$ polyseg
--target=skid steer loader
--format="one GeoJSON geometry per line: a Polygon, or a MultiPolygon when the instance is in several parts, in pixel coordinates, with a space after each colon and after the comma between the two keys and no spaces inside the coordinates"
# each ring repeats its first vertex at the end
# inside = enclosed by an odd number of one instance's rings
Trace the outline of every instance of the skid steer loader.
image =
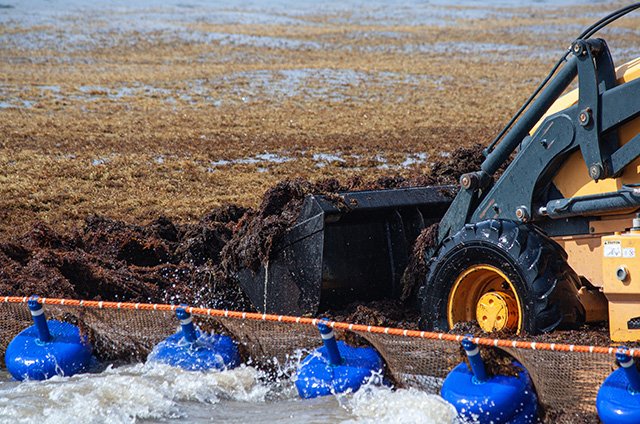
{"type": "Polygon", "coordinates": [[[476,320],[484,331],[513,331],[533,334],[608,319],[612,340],[640,340],[640,220],[635,214],[640,208],[640,58],[616,68],[605,40],[591,37],[601,28],[640,6],[635,4],[612,13],[589,28],[575,40],[537,90],[487,149],[480,170],[460,176],[460,187],[426,187],[341,193],[340,207],[333,198],[307,196],[296,224],[278,241],[267,264],[258,272],[246,269],[238,274],[239,281],[257,308],[267,313],[294,314],[314,314],[350,301],[400,296],[400,279],[406,267],[414,241],[425,227],[439,222],[437,242],[423,252],[429,268],[416,302],[422,316],[420,327],[430,330],[447,330],[459,322],[476,320]],[[496,172],[507,162],[506,170],[496,179],[496,172]],[[577,77],[577,89],[566,92],[577,77]]]}

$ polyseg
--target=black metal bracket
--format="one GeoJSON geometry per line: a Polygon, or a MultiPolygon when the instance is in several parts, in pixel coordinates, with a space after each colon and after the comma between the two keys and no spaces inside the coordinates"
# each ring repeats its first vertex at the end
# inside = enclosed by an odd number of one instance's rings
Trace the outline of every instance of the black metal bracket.
{"type": "Polygon", "coordinates": [[[616,81],[613,61],[605,41],[601,39],[578,40],[572,44],[572,52],[577,59],[579,96],[576,132],[576,139],[578,143],[591,178],[597,180],[611,176],[610,155],[616,145],[617,134],[603,135],[601,119],[602,113],[601,94],[614,86],[616,81]]]}
{"type": "MultiPolygon", "coordinates": [[[[640,79],[616,85],[615,68],[606,43],[602,40],[580,40],[572,46],[573,56],[564,67],[574,66],[575,74],[571,70],[558,74],[551,84],[554,89],[542,93],[540,101],[533,104],[527,112],[532,117],[547,111],[549,102],[570,85],[572,79],[578,76],[579,99],[577,104],[546,118],[528,141],[522,144],[521,149],[504,173],[489,190],[477,190],[476,206],[468,205],[472,212],[467,222],[477,222],[487,219],[504,219],[534,222],[545,227],[548,232],[557,235],[576,233],[574,222],[596,213],[592,209],[594,205],[607,210],[620,205],[591,203],[590,207],[577,213],[578,208],[568,217],[559,218],[560,213],[547,216],[540,211],[552,201],[559,200],[559,192],[551,190],[553,178],[568,156],[580,148],[591,177],[596,180],[617,175],[640,156],[640,134],[619,148],[618,127],[640,116],[640,79]]],[[[492,171],[515,150],[515,135],[521,143],[536,123],[528,119],[525,126],[507,134],[500,145],[491,153],[483,165],[483,170],[492,171]]],[[[448,211],[444,221],[448,231],[456,231],[465,215],[448,211]]]]}

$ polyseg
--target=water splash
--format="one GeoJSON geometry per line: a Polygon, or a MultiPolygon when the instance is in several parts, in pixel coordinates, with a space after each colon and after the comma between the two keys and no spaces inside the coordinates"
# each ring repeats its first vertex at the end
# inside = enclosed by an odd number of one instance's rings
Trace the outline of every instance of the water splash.
{"type": "Polygon", "coordinates": [[[100,374],[84,374],[71,377],[56,377],[44,382],[14,382],[0,372],[0,423],[26,423],[67,424],[71,422],[99,423],[168,422],[172,421],[250,423],[255,424],[276,422],[287,423],[311,422],[334,423],[402,423],[416,422],[445,424],[455,422],[455,410],[441,398],[415,389],[394,389],[368,385],[355,394],[345,394],[308,400],[298,399],[291,377],[299,362],[309,351],[299,350],[282,363],[274,359],[268,370],[247,365],[221,372],[190,372],[160,364],[139,364],[108,368],[100,374]]]}
{"type": "Polygon", "coordinates": [[[16,422],[64,423],[73,422],[98,423],[130,423],[140,419],[165,419],[190,418],[189,409],[186,405],[192,402],[207,404],[210,408],[224,400],[232,400],[246,402],[264,402],[270,387],[259,383],[259,373],[255,368],[242,366],[233,370],[218,372],[195,373],[159,364],[138,365],[109,368],[98,374],[83,374],[68,378],[56,377],[44,382],[33,381],[20,383],[8,382],[0,383],[0,422],[16,422]]]}
{"type": "Polygon", "coordinates": [[[409,423],[439,424],[457,422],[457,414],[454,407],[439,396],[423,392],[413,388],[396,390],[383,386],[367,385],[353,395],[338,397],[343,407],[353,416],[342,423],[392,423],[396,424],[409,423]]]}

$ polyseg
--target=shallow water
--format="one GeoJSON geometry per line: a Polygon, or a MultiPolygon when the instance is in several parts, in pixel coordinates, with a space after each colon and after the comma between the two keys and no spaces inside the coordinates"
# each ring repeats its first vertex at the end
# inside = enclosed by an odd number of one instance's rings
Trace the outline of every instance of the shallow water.
{"type": "MultiPolygon", "coordinates": [[[[331,47],[321,42],[296,40],[288,37],[275,37],[209,32],[192,29],[191,24],[294,25],[323,25],[323,23],[307,20],[312,16],[325,17],[327,23],[340,24],[349,23],[383,26],[453,25],[460,19],[507,19],[529,13],[518,9],[524,6],[539,8],[555,7],[576,4],[603,4],[606,0],[538,0],[528,4],[516,0],[464,1],[436,0],[418,2],[414,0],[383,1],[347,0],[326,0],[319,2],[308,0],[262,0],[227,2],[211,2],[203,0],[170,0],[162,2],[147,0],[132,2],[121,0],[51,2],[47,0],[0,0],[0,25],[31,29],[26,31],[0,33],[0,41],[5,45],[23,49],[51,48],[65,52],[70,52],[112,47],[120,41],[113,34],[126,34],[130,36],[129,43],[134,43],[140,38],[154,37],[156,41],[219,42],[225,44],[294,49],[319,49],[331,47]]],[[[367,36],[395,38],[403,35],[392,31],[367,32],[367,36]]],[[[510,49],[514,46],[496,44],[485,48],[510,49]]],[[[353,36],[357,38],[362,35],[357,33],[353,36]]]]}
{"type": "MultiPolygon", "coordinates": [[[[231,47],[232,53],[222,55],[215,49],[191,59],[198,63],[223,65],[227,62],[246,61],[256,53],[265,64],[274,60],[272,50],[280,54],[329,51],[339,51],[345,54],[442,55],[465,57],[471,55],[494,56],[504,60],[531,58],[550,60],[562,54],[562,48],[539,46],[533,50],[528,46],[510,43],[508,37],[489,42],[466,40],[424,42],[410,37],[412,33],[386,29],[392,26],[451,26],[463,20],[506,19],[529,16],[531,8],[548,9],[570,4],[599,4],[605,0],[540,0],[527,4],[515,0],[465,1],[435,0],[426,1],[398,0],[393,2],[354,0],[297,1],[291,0],[248,0],[228,3],[221,2],[170,0],[163,2],[148,0],[133,2],[119,0],[51,2],[46,0],[0,0],[0,48],[9,63],[84,65],[100,66],[100,51],[122,48],[126,50],[139,44],[183,46],[192,43],[220,48],[231,47]],[[253,25],[328,27],[335,24],[358,24],[345,32],[345,39],[319,36],[315,40],[293,35],[257,35],[246,31],[253,25]],[[238,25],[223,33],[210,29],[214,25],[238,25]],[[361,26],[371,25],[372,29],[357,30],[361,26]],[[247,57],[243,49],[253,52],[247,57]],[[361,44],[357,40],[371,40],[361,44]]],[[[153,97],[175,107],[185,107],[202,102],[216,107],[264,102],[277,103],[295,98],[317,100],[319,109],[341,102],[361,102],[382,89],[386,92],[396,87],[417,91],[446,89],[450,81],[444,76],[386,72],[368,72],[353,69],[299,68],[275,70],[268,68],[231,73],[209,79],[185,80],[173,85],[146,85],[129,81],[113,85],[85,85],[70,87],[53,85],[31,86],[0,85],[0,110],[12,108],[31,109],[48,100],[63,104],[80,101],[90,105],[102,102],[124,103],[133,98],[153,97]]],[[[557,39],[558,47],[567,44],[566,28],[542,24],[533,27],[511,28],[510,31],[532,31],[557,39]]],[[[635,46],[619,46],[614,49],[616,58],[628,59],[637,53],[635,46]]],[[[578,33],[583,27],[576,23],[571,32],[578,33]]],[[[407,101],[399,96],[397,102],[407,101]]]]}
{"type": "Polygon", "coordinates": [[[155,423],[179,421],[195,422],[260,423],[386,423],[418,422],[427,423],[452,423],[455,419],[455,411],[439,397],[413,389],[392,390],[388,388],[368,386],[355,394],[333,396],[303,401],[298,399],[292,381],[285,380],[278,383],[266,382],[261,373],[254,368],[246,366],[223,372],[188,372],[162,365],[137,364],[107,368],[103,373],[78,375],[70,378],[57,377],[45,382],[13,382],[5,372],[0,373],[0,423],[68,423],[73,422],[96,423],[127,423],[136,422],[155,423]]]}

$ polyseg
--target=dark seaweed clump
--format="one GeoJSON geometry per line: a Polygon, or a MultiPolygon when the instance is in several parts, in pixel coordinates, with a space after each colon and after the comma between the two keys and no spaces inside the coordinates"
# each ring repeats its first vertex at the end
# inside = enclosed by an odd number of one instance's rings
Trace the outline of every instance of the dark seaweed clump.
{"type": "MultiPolygon", "coordinates": [[[[221,308],[249,310],[254,309],[235,279],[236,272],[243,268],[256,269],[268,261],[274,247],[287,229],[297,220],[305,195],[322,194],[342,208],[348,208],[338,193],[353,190],[370,190],[442,184],[455,184],[460,174],[477,169],[482,158],[480,144],[469,148],[460,148],[443,161],[434,163],[430,172],[407,178],[395,175],[383,176],[369,182],[356,177],[343,182],[332,178],[312,183],[300,178],[282,181],[266,192],[259,207],[255,210],[236,205],[225,205],[212,210],[195,223],[179,224],[167,217],[160,217],[144,225],[131,224],[101,216],[88,216],[82,228],[62,233],[40,222],[23,236],[0,242],[0,293],[11,295],[32,295],[118,301],[186,303],[221,308]]],[[[426,228],[415,243],[410,263],[403,280],[404,286],[403,301],[413,296],[426,271],[423,250],[435,242],[437,231],[436,225],[426,228]]],[[[410,309],[402,302],[379,309],[374,303],[350,318],[354,322],[370,320],[376,309],[403,312],[410,309]]],[[[386,321],[388,325],[409,324],[392,313],[386,321]]]]}

